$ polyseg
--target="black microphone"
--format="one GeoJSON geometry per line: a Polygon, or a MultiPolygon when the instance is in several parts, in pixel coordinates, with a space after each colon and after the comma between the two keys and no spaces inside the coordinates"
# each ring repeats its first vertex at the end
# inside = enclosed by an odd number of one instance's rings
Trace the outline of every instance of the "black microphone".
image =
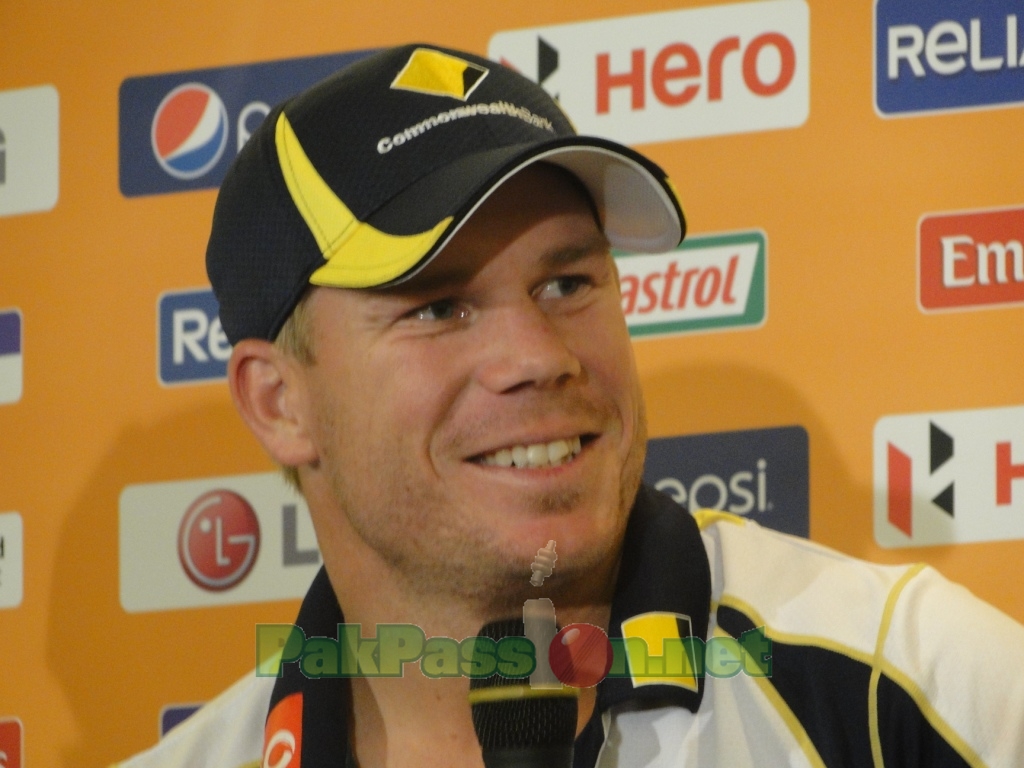
{"type": "MultiPolygon", "coordinates": [[[[566,687],[531,687],[529,678],[509,678],[496,673],[492,677],[471,679],[469,697],[475,731],[482,748],[485,768],[571,768],[578,713],[578,690],[566,687]]],[[[510,619],[486,624],[477,635],[499,641],[504,637],[525,636],[523,620],[510,619]]],[[[537,656],[548,654],[548,648],[535,648],[537,656]]]]}

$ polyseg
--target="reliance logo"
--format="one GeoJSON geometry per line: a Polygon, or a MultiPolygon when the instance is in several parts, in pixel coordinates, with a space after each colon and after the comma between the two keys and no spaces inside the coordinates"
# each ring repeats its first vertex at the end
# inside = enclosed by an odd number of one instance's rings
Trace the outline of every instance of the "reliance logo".
{"type": "Polygon", "coordinates": [[[1024,208],[990,210],[929,215],[919,221],[919,305],[924,312],[1024,304],[1024,208]]]}
{"type": "Polygon", "coordinates": [[[518,70],[546,88],[559,101],[581,133],[599,135],[625,143],[641,143],[796,127],[804,124],[809,113],[809,10],[805,0],[766,0],[496,33],[489,43],[489,57],[518,70]]]}
{"type": "Polygon", "coordinates": [[[874,528],[876,541],[883,547],[927,546],[955,543],[1024,538],[1024,406],[926,414],[887,416],[877,421],[874,432],[874,528]]]}
{"type": "Polygon", "coordinates": [[[219,318],[219,306],[212,289],[200,289],[168,292],[161,295],[158,302],[158,378],[162,384],[171,385],[222,379],[226,377],[227,363],[232,350],[219,318]]]}
{"type": "Polygon", "coordinates": [[[969,3],[958,0],[875,0],[875,99],[878,112],[885,116],[988,107],[1024,102],[1024,55],[1019,24],[1022,8],[1019,0],[991,0],[969,3]]]}

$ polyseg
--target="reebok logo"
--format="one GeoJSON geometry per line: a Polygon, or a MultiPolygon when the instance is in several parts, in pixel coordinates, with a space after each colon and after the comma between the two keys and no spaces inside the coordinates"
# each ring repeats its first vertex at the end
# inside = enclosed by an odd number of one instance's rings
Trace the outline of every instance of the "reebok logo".
{"type": "Polygon", "coordinates": [[[874,525],[876,541],[884,547],[924,546],[954,543],[1024,538],[1024,406],[1004,408],[884,417],[877,422],[874,432],[874,525]]]}
{"type": "Polygon", "coordinates": [[[919,221],[919,305],[923,312],[1020,304],[1024,302],[1024,207],[992,210],[929,215],[919,221]]]}

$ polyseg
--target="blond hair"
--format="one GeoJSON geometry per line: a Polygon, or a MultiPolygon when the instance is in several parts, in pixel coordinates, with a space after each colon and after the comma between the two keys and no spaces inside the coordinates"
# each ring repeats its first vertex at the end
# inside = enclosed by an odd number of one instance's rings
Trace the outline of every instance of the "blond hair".
{"type": "MultiPolygon", "coordinates": [[[[273,343],[280,351],[306,367],[315,363],[315,355],[312,325],[308,303],[310,294],[308,290],[301,298],[281,328],[273,343]]],[[[280,468],[287,483],[301,493],[301,486],[297,467],[281,465],[280,468]]]]}

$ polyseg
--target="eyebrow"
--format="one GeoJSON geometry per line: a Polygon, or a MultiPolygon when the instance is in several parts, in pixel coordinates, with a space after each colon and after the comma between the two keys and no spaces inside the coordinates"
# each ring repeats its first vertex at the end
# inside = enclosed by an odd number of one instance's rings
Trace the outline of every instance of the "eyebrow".
{"type": "Polygon", "coordinates": [[[561,267],[569,265],[595,255],[603,255],[610,250],[610,245],[603,232],[597,231],[587,241],[579,245],[556,249],[542,255],[542,263],[549,267],[561,267]]]}

